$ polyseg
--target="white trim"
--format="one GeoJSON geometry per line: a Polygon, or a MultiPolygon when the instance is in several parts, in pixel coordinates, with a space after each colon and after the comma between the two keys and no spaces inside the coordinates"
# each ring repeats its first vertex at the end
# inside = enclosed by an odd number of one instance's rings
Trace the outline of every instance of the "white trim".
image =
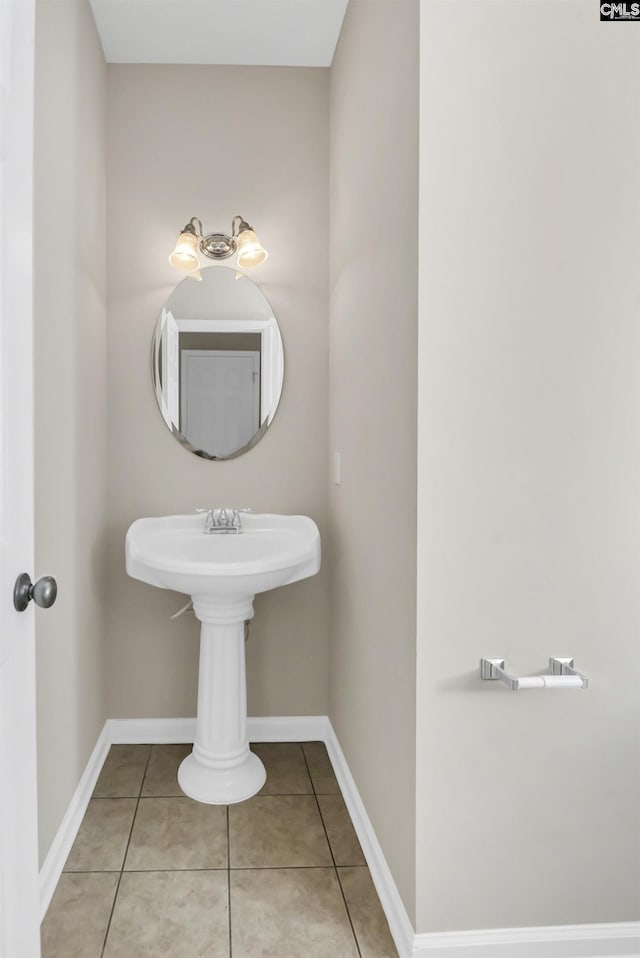
{"type": "MultiPolygon", "coordinates": [[[[439,933],[415,934],[395,883],[328,716],[284,716],[280,717],[248,717],[247,724],[249,739],[253,742],[281,742],[324,741],[349,813],[359,839],[400,958],[582,958],[640,958],[640,922],[501,929],[439,933]]],[[[106,722],[40,872],[40,913],[44,917],[81,822],[111,744],[164,744],[192,742],[195,734],[195,718],[167,718],[163,719],[111,719],[106,722]]]]}
{"type": "Polygon", "coordinates": [[[39,874],[39,892],[40,922],[44,918],[67,858],[77,834],[111,744],[108,721],[103,728],[56,834],[39,874]]]}
{"type": "Polygon", "coordinates": [[[562,958],[637,958],[640,954],[640,922],[628,922],[544,927],[527,927],[415,935],[413,956],[428,956],[432,958],[459,958],[460,954],[473,958],[562,958]]]}
{"type": "Polygon", "coordinates": [[[377,892],[388,922],[396,947],[401,958],[409,958],[412,954],[414,938],[413,928],[353,778],[330,720],[327,717],[327,732],[325,742],[342,794],[369,868],[377,892]]]}
{"type": "Polygon", "coordinates": [[[109,719],[106,724],[109,728],[110,744],[168,744],[193,743],[195,736],[196,718],[151,718],[149,719],[109,719]]]}
{"type": "Polygon", "coordinates": [[[327,729],[330,723],[327,716],[286,716],[282,717],[248,717],[247,722],[248,734],[250,742],[283,742],[326,741],[327,729]]]}
{"type": "MultiPolygon", "coordinates": [[[[156,744],[189,743],[194,742],[196,723],[195,718],[166,718],[162,719],[110,719],[107,723],[110,733],[110,744],[156,744]]],[[[251,742],[278,742],[325,741],[327,733],[328,720],[327,716],[280,716],[276,717],[248,717],[247,722],[248,737],[251,742]]]]}

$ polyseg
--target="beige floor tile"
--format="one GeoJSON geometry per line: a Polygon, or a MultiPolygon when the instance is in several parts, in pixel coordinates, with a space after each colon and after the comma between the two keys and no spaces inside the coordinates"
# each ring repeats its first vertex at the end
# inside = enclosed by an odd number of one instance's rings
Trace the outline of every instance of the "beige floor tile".
{"type": "Polygon", "coordinates": [[[361,952],[362,958],[399,958],[394,944],[368,868],[364,867],[338,868],[338,873],[361,952]]]}
{"type": "Polygon", "coordinates": [[[41,928],[42,958],[100,958],[120,873],[62,874],[41,928]]]}
{"type": "Polygon", "coordinates": [[[312,868],[307,869],[231,871],[232,958],[357,958],[357,949],[334,868],[312,868]]]}
{"type": "Polygon", "coordinates": [[[262,761],[265,766],[267,774],[267,780],[259,794],[312,794],[313,790],[303,753],[301,745],[294,743],[260,743],[251,746],[252,750],[262,761]]]}
{"type": "Polygon", "coordinates": [[[314,788],[317,794],[339,794],[340,790],[324,743],[320,742],[308,742],[303,744],[303,749],[308,765],[314,788]]]}
{"type": "Polygon", "coordinates": [[[91,799],[77,836],[65,865],[65,871],[104,871],[121,870],[134,816],[137,800],[128,798],[91,799]]]}
{"type": "Polygon", "coordinates": [[[149,745],[113,745],[110,749],[106,760],[93,793],[93,797],[138,797],[150,749],[149,745]]]}
{"type": "Polygon", "coordinates": [[[327,866],[333,863],[314,796],[299,795],[295,796],[257,796],[245,802],[229,806],[230,860],[232,868],[242,868],[314,866],[327,866]]]}
{"type": "Polygon", "coordinates": [[[365,865],[366,861],[343,799],[341,795],[318,795],[317,798],[333,855],[336,865],[365,865]]]}
{"type": "Polygon", "coordinates": [[[107,941],[104,958],[229,958],[229,936],[228,881],[226,872],[194,871],[175,872],[125,873],[122,878],[107,941]]]}
{"type": "Polygon", "coordinates": [[[214,869],[227,867],[227,815],[225,806],[208,805],[196,802],[186,797],[176,798],[142,798],[138,808],[124,870],[214,869]]]}
{"type": "Polygon", "coordinates": [[[171,745],[155,745],[151,747],[151,753],[144,781],[142,793],[143,796],[180,796],[184,795],[177,781],[177,771],[181,762],[192,750],[192,744],[173,744],[171,745]]]}

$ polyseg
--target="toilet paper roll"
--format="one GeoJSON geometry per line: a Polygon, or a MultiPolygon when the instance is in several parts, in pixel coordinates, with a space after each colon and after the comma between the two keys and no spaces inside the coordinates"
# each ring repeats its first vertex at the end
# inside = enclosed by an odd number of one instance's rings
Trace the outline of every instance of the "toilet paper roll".
{"type": "Polygon", "coordinates": [[[518,687],[520,690],[524,689],[541,688],[545,688],[545,676],[526,676],[524,677],[520,677],[518,683],[518,687]]]}
{"type": "Polygon", "coordinates": [[[582,688],[582,680],[579,676],[563,675],[549,675],[543,677],[545,688],[582,688]]]}
{"type": "Polygon", "coordinates": [[[521,690],[525,689],[542,688],[582,688],[582,679],[578,676],[565,676],[545,675],[543,676],[527,676],[519,678],[518,688],[521,690]]]}

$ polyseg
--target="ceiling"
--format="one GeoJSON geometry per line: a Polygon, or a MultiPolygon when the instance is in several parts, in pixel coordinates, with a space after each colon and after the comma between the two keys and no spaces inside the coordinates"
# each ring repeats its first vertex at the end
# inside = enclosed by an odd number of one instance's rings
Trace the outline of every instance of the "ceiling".
{"type": "Polygon", "coordinates": [[[130,63],[209,64],[328,67],[331,63],[347,5],[347,0],[90,0],[107,63],[130,63]]]}

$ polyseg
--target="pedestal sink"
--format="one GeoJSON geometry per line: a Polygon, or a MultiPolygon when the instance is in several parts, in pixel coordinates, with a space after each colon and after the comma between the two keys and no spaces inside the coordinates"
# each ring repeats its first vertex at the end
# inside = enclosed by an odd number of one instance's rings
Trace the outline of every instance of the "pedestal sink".
{"type": "Polygon", "coordinates": [[[309,517],[249,514],[242,516],[242,530],[237,534],[206,534],[203,515],[182,515],[137,519],[126,534],[126,570],[129,575],[154,586],[191,595],[195,613],[201,624],[201,635],[196,736],[193,751],[179,766],[178,781],[185,794],[205,804],[227,804],[243,801],[259,791],[267,777],[260,759],[250,751],[246,729],[245,622],[253,617],[254,595],[316,574],[320,567],[320,537],[316,525],[309,517]]]}

